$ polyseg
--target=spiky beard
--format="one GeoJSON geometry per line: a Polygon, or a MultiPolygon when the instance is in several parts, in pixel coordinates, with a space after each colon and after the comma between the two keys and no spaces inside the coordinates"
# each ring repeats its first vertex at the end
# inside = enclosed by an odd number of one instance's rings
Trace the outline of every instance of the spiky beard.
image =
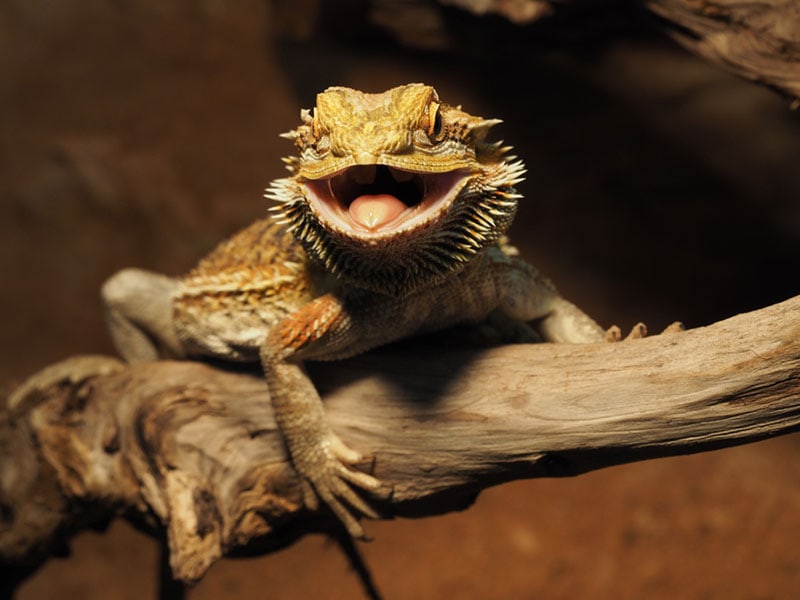
{"type": "Polygon", "coordinates": [[[268,196],[280,202],[272,209],[277,219],[285,224],[310,257],[347,285],[386,295],[406,295],[420,288],[436,284],[460,271],[484,250],[497,242],[510,225],[516,212],[518,195],[513,186],[519,181],[524,168],[521,162],[500,162],[483,172],[467,176],[468,180],[446,211],[438,217],[418,226],[372,242],[327,228],[311,208],[301,185],[293,178],[276,180],[268,191],[268,196]]]}

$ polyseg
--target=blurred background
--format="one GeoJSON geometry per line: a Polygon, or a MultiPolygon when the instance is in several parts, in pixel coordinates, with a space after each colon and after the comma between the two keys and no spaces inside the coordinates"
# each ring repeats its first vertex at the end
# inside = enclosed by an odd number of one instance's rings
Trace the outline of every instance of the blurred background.
{"type": "MultiPolygon", "coordinates": [[[[693,328],[800,294],[800,115],[779,95],[725,73],[683,50],[662,33],[663,22],[628,9],[565,10],[527,27],[423,0],[304,0],[296,2],[194,0],[57,3],[46,0],[5,0],[0,6],[0,317],[0,384],[6,389],[47,364],[71,354],[113,352],[101,318],[98,290],[105,277],[129,265],[180,275],[225,236],[266,213],[263,187],[285,172],[279,159],[293,149],[276,135],[297,126],[300,108],[313,106],[316,93],[333,84],[375,92],[415,80],[436,86],[443,100],[484,116],[505,120],[493,133],[513,146],[530,170],[512,240],[569,297],[604,325],[646,322],[654,332],[676,319],[693,328]]],[[[788,598],[800,595],[800,437],[794,435],[738,448],[617,467],[571,479],[514,482],[486,491],[467,512],[439,517],[367,524],[376,541],[361,547],[378,586],[387,598],[788,598]]],[[[69,556],[52,559],[20,588],[19,598],[140,599],[155,596],[158,544],[117,520],[104,532],[85,532],[73,539],[69,556]]],[[[223,560],[191,591],[190,598],[363,598],[362,586],[337,545],[322,536],[309,536],[290,548],[261,558],[223,560]]]]}

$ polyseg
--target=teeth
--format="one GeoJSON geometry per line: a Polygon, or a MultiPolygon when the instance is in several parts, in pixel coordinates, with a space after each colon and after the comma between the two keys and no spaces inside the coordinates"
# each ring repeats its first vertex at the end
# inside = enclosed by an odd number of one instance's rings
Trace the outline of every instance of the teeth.
{"type": "Polygon", "coordinates": [[[400,183],[404,183],[410,181],[415,175],[415,173],[398,169],[390,167],[388,169],[392,177],[396,182],[400,183]]]}
{"type": "Polygon", "coordinates": [[[374,183],[376,176],[376,165],[361,165],[353,167],[349,170],[348,174],[352,180],[361,185],[368,185],[374,183]]]}

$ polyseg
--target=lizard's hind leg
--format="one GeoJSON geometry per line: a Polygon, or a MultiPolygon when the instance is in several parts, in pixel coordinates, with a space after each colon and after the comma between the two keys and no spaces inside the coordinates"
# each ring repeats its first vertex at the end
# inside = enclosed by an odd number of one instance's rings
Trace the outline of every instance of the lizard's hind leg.
{"type": "Polygon", "coordinates": [[[178,280],[160,274],[137,269],[125,269],[115,274],[104,283],[101,293],[105,311],[105,316],[113,342],[119,353],[129,362],[141,362],[154,360],[166,356],[177,358],[182,357],[184,353],[173,324],[173,301],[178,285],[178,280]]]}

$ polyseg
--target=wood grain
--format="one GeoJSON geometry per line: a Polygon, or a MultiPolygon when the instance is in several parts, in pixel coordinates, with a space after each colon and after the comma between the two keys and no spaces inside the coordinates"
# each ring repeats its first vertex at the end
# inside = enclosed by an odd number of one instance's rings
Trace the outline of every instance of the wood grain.
{"type": "MultiPolygon", "coordinates": [[[[337,433],[366,457],[361,467],[374,472],[386,485],[384,497],[373,502],[386,518],[400,514],[418,516],[463,508],[481,489],[516,478],[574,475],[611,465],[750,442],[800,429],[800,296],[788,301],[703,328],[613,344],[583,345],[521,345],[469,351],[427,341],[406,342],[347,361],[315,364],[310,371],[325,398],[327,411],[337,433]]],[[[9,396],[0,416],[0,561],[6,564],[36,564],[73,532],[96,520],[124,514],[157,534],[166,531],[173,571],[180,580],[195,581],[221,556],[237,552],[266,550],[310,529],[333,523],[301,508],[299,487],[272,417],[267,388],[258,373],[226,370],[219,366],[190,362],[158,362],[130,367],[108,357],[75,357],[39,372],[9,396]]]]}
{"type": "MultiPolygon", "coordinates": [[[[742,77],[772,88],[793,99],[793,107],[800,105],[800,4],[793,0],[643,0],[642,6],[662,19],[664,27],[676,40],[690,51],[742,77]]],[[[557,2],[553,0],[439,0],[443,4],[456,5],[477,14],[497,13],[518,24],[525,24],[546,19],[564,9],[578,15],[583,7],[596,10],[596,4],[580,0],[557,2]]],[[[608,11],[621,10],[612,1],[607,7],[608,11]]],[[[626,10],[634,5],[626,4],[626,10]]]]}

